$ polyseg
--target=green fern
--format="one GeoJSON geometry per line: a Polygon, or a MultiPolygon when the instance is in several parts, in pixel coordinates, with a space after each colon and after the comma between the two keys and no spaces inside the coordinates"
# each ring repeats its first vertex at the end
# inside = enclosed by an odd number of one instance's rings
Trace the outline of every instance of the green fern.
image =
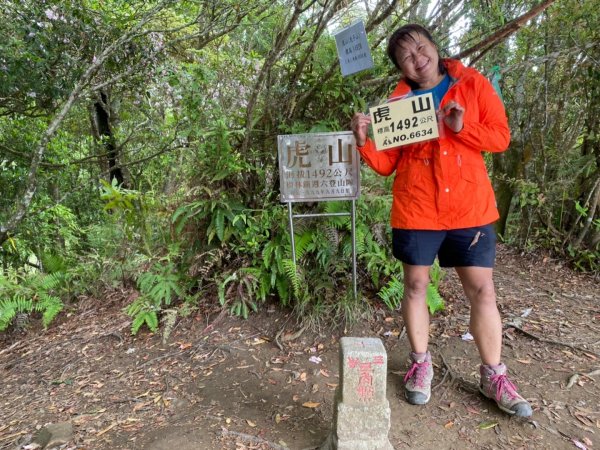
{"type": "Polygon", "coordinates": [[[236,272],[235,272],[225,277],[225,278],[218,286],[218,298],[221,306],[224,306],[227,301],[226,294],[226,289],[229,284],[237,280],[238,277],[236,272]]]}
{"type": "MultiPolygon", "coordinates": [[[[216,231],[216,235],[221,242],[224,241],[225,233],[225,212],[221,209],[217,209],[214,213],[213,219],[214,227],[216,231]]],[[[209,237],[209,244],[211,240],[209,237]]]]}
{"type": "Polygon", "coordinates": [[[158,329],[158,317],[156,311],[147,310],[143,310],[138,313],[134,318],[132,324],[131,331],[133,335],[137,334],[142,325],[146,324],[152,332],[156,332],[158,329]]]}
{"type": "Polygon", "coordinates": [[[183,297],[184,293],[181,283],[181,278],[176,272],[172,263],[168,263],[167,265],[163,266],[159,264],[154,265],[152,271],[141,274],[138,278],[138,286],[141,293],[149,298],[158,309],[164,304],[169,306],[175,297],[183,297]]]}
{"type": "Polygon", "coordinates": [[[17,296],[9,299],[0,300],[0,331],[6,330],[11,324],[16,315],[20,313],[28,313],[32,312],[34,307],[32,300],[17,296]]]}
{"type": "Polygon", "coordinates": [[[444,310],[445,306],[444,300],[439,293],[437,288],[430,282],[427,288],[427,305],[429,309],[430,314],[434,314],[439,311],[444,310]]]}
{"type": "Polygon", "coordinates": [[[45,253],[41,257],[42,265],[45,271],[50,274],[63,273],[63,274],[67,272],[68,268],[67,262],[61,255],[45,253]]]}
{"type": "Polygon", "coordinates": [[[300,296],[301,286],[301,280],[298,271],[297,267],[293,260],[289,259],[283,259],[282,263],[285,273],[289,281],[292,286],[294,296],[297,298],[300,296]]]}
{"type": "Polygon", "coordinates": [[[36,273],[17,281],[9,280],[8,278],[0,276],[0,295],[4,297],[0,302],[0,331],[6,330],[11,324],[17,314],[22,313],[38,312],[42,314],[42,325],[47,328],[52,321],[63,309],[64,305],[59,296],[55,295],[63,286],[66,275],[62,272],[49,274],[36,273]]]}
{"type": "MultiPolygon", "coordinates": [[[[404,287],[402,282],[395,277],[392,277],[388,283],[379,291],[378,295],[390,310],[395,310],[399,307],[404,294],[404,287]]],[[[431,314],[444,310],[445,306],[445,303],[437,288],[433,283],[429,283],[426,292],[426,303],[431,314]]]]}
{"type": "Polygon", "coordinates": [[[404,294],[404,287],[403,282],[399,280],[393,275],[388,282],[377,294],[383,301],[390,310],[396,310],[399,306],[401,302],[402,298],[404,294]]]}
{"type": "Polygon", "coordinates": [[[230,312],[234,315],[241,316],[246,320],[249,315],[250,309],[256,312],[258,307],[254,299],[265,300],[268,291],[261,280],[264,276],[260,268],[246,267],[228,275],[218,286],[218,296],[220,304],[223,306],[227,303],[229,298],[235,295],[235,299],[230,308],[230,312]]]}
{"type": "Polygon", "coordinates": [[[313,240],[313,232],[309,230],[299,236],[295,236],[295,243],[296,259],[300,261],[305,254],[313,240]]]}
{"type": "Polygon", "coordinates": [[[60,298],[54,296],[42,295],[39,300],[35,305],[35,310],[42,312],[42,322],[44,327],[48,327],[48,326],[54,319],[63,309],[64,305],[60,298]]]}
{"type": "Polygon", "coordinates": [[[366,234],[365,230],[361,227],[357,226],[356,231],[356,249],[357,255],[361,255],[361,254],[365,253],[367,247],[366,242],[366,234]]]}
{"type": "Polygon", "coordinates": [[[131,332],[135,335],[144,324],[153,332],[157,331],[159,327],[158,313],[163,310],[164,305],[169,306],[177,299],[183,298],[186,291],[182,277],[177,271],[175,266],[171,261],[165,264],[157,263],[153,265],[151,271],[141,274],[137,280],[138,287],[141,295],[129,305],[126,309],[127,314],[133,317],[131,332]]]}
{"type": "MultiPolygon", "coordinates": [[[[346,201],[328,201],[330,202],[324,202],[323,210],[328,214],[343,213],[341,212],[347,213],[349,210],[349,203],[346,201]]],[[[351,222],[349,216],[332,216],[327,218],[328,224],[340,228],[344,227],[350,230],[351,222]]]]}
{"type": "Polygon", "coordinates": [[[444,299],[442,297],[439,292],[439,286],[445,275],[445,272],[441,268],[437,259],[436,259],[430,271],[430,275],[431,281],[428,286],[427,291],[427,303],[430,313],[433,314],[444,309],[445,305],[444,299]]]}
{"type": "Polygon", "coordinates": [[[61,285],[65,278],[65,274],[62,272],[58,272],[59,273],[40,274],[30,277],[28,285],[32,290],[38,291],[47,292],[51,290],[56,289],[61,285]]]}

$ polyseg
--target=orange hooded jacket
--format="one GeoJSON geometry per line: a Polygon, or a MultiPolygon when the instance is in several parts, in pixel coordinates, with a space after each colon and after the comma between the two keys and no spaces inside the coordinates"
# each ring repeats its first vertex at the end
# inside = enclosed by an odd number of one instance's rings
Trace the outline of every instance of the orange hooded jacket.
{"type": "MultiPolygon", "coordinates": [[[[452,84],[440,103],[441,108],[450,100],[455,100],[465,108],[463,129],[456,134],[443,124],[438,139],[412,144],[383,151],[377,151],[374,142],[368,138],[363,147],[358,149],[366,163],[380,175],[388,176],[396,172],[393,188],[393,201],[391,213],[391,227],[403,229],[443,230],[473,227],[493,223],[499,216],[493,190],[482,155],[482,151],[501,152],[508,147],[510,136],[506,114],[502,102],[487,79],[474,69],[465,67],[458,60],[445,59],[444,63],[452,80],[452,84]]],[[[411,89],[405,81],[401,80],[390,97],[406,95],[411,89]]]]}

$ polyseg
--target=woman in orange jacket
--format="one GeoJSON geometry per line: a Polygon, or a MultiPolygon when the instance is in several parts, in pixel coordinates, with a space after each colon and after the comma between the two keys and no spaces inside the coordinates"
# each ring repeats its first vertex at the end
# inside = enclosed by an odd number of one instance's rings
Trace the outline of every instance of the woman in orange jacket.
{"type": "Polygon", "coordinates": [[[404,379],[406,399],[413,404],[424,404],[429,402],[433,369],[428,349],[429,321],[426,297],[430,268],[437,256],[441,267],[455,267],[471,306],[470,328],[482,360],[480,390],[486,397],[494,399],[500,408],[511,415],[529,417],[532,413],[531,406],[518,392],[507,376],[506,366],[501,362],[502,326],[493,285],[493,269],[495,258],[495,234],[492,223],[499,218],[492,187],[482,156],[483,151],[502,152],[509,146],[510,134],[503,104],[487,79],[474,69],[465,67],[458,60],[442,59],[429,32],[419,25],[411,24],[397,29],[390,38],[387,50],[388,56],[403,76],[390,98],[431,93],[437,110],[440,135],[438,139],[406,145],[385,151],[377,151],[374,142],[366,135],[371,118],[359,112],[352,117],[352,128],[359,151],[368,165],[379,174],[388,176],[395,172],[391,218],[394,256],[403,262],[404,274],[404,297],[402,301],[402,312],[412,351],[410,355],[412,364],[404,379]]]}

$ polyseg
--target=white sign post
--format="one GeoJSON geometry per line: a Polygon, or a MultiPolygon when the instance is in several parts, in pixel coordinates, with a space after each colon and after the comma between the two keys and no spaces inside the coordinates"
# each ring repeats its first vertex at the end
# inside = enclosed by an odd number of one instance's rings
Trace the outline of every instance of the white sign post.
{"type": "Polygon", "coordinates": [[[288,210],[293,261],[296,265],[296,258],[293,219],[301,217],[351,216],[353,265],[353,278],[354,296],[357,297],[356,256],[356,232],[355,228],[356,208],[355,202],[360,193],[359,160],[352,131],[329,133],[286,135],[278,135],[278,156],[279,160],[281,201],[288,204],[288,210]],[[292,202],[315,202],[351,199],[351,212],[303,214],[292,214],[292,202]]]}
{"type": "Polygon", "coordinates": [[[377,150],[384,150],[408,144],[434,139],[439,137],[438,123],[432,94],[423,94],[425,95],[411,96],[403,99],[390,102],[371,108],[370,113],[374,139],[377,150]]]}
{"type": "Polygon", "coordinates": [[[335,34],[336,45],[341,68],[342,76],[347,76],[373,67],[373,60],[371,55],[364,24],[361,20],[335,34]]]}

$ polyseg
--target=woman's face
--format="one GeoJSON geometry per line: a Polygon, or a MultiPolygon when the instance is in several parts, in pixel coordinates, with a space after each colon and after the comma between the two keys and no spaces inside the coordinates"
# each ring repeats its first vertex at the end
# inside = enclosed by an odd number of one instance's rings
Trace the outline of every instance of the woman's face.
{"type": "Polygon", "coordinates": [[[436,46],[424,36],[418,33],[412,33],[410,38],[399,43],[395,53],[396,59],[404,76],[416,83],[420,88],[425,89],[431,88],[437,85],[443,76],[439,73],[439,57],[436,46]]]}

